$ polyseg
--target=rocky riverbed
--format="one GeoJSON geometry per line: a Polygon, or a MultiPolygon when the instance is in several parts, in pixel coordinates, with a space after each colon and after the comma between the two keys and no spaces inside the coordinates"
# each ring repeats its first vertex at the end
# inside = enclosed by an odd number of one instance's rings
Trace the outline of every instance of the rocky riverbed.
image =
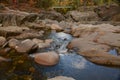
{"type": "MultiPolygon", "coordinates": [[[[17,10],[12,10],[8,8],[3,6],[1,10],[0,11],[0,66],[1,64],[0,73],[0,78],[4,80],[5,78],[5,80],[18,79],[16,80],[22,79],[26,80],[30,79],[37,80],[41,80],[47,78],[38,74],[42,74],[34,67],[34,63],[43,66],[53,66],[59,63],[61,59],[60,53],[65,53],[67,54],[72,51],[80,55],[76,55],[78,56],[82,56],[87,60],[95,64],[111,67],[120,68],[120,18],[119,14],[120,14],[119,10],[115,11],[117,10],[119,6],[109,6],[109,9],[105,10],[105,13],[101,14],[96,10],[102,11],[105,6],[87,9],[87,6],[86,9],[87,11],[75,10],[77,11],[71,11],[64,15],[55,11],[43,11],[39,13],[30,13],[17,10]],[[53,31],[57,36],[57,40],[56,40],[52,37],[50,37],[53,31]],[[111,48],[112,49],[116,50],[116,54],[110,54],[110,53],[111,48]],[[72,39],[67,38],[67,36],[61,36],[67,34],[73,37],[72,38],[72,39]],[[109,11],[114,11],[114,15],[109,13],[111,12],[109,11]],[[54,43],[54,47],[50,47],[52,46],[50,45],[54,43]],[[62,49],[64,49],[64,52],[62,52],[62,49]],[[18,66],[21,65],[21,68],[18,66]],[[106,13],[108,13],[108,14],[107,16],[106,13]],[[108,16],[109,15],[110,19],[108,16]]],[[[70,78],[64,77],[63,78],[61,74],[60,77],[56,77],[55,79],[49,79],[52,80],[59,80],[58,78],[66,80],[70,80],[70,78]]],[[[71,78],[71,80],[75,80],[73,79],[71,78]]],[[[78,78],[75,79],[78,80],[78,78]]]]}

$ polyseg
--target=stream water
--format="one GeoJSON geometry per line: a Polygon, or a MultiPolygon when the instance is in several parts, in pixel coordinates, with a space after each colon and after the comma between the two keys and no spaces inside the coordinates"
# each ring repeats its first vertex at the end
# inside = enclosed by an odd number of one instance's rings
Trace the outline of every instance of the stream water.
{"type": "Polygon", "coordinates": [[[72,53],[68,54],[60,54],[60,61],[56,66],[50,67],[44,67],[42,70],[40,66],[37,66],[37,70],[38,69],[43,72],[43,74],[49,78],[57,76],[65,76],[72,77],[77,80],[120,80],[120,69],[116,68],[112,68],[103,66],[96,65],[88,61],[81,56],[74,53],[70,54],[72,53]]]}
{"type": "MultiPolygon", "coordinates": [[[[66,53],[64,54],[62,54],[62,51],[59,51],[60,58],[60,62],[55,66],[51,67],[42,67],[42,70],[40,65],[36,66],[37,70],[39,70],[44,73],[43,74],[49,78],[57,76],[65,76],[72,77],[76,80],[120,80],[120,69],[118,68],[113,68],[97,65],[92,63],[88,61],[83,57],[79,55],[78,55],[74,52],[71,53],[66,51],[66,53]]],[[[71,39],[72,41],[72,37],[68,34],[62,33],[55,33],[52,37],[54,41],[54,49],[61,50],[65,50],[67,45],[70,41],[71,39]],[[66,42],[67,40],[67,44],[66,42]],[[57,45],[57,49],[56,47],[57,45]],[[58,47],[59,46],[61,47],[58,47]]],[[[114,55],[114,54],[116,55],[117,53],[115,49],[113,49],[109,51],[109,53],[114,55]]]]}
{"type": "MultiPolygon", "coordinates": [[[[55,40],[54,41],[51,45],[52,47],[49,49],[47,50],[53,50],[58,51],[60,56],[60,60],[58,64],[54,66],[50,67],[44,67],[37,64],[33,61],[34,60],[29,59],[28,55],[24,54],[19,54],[13,51],[7,54],[5,54],[6,56],[4,57],[8,57],[12,59],[12,62],[1,62],[0,65],[0,80],[47,80],[44,78],[51,78],[57,76],[65,76],[72,77],[76,80],[120,80],[120,68],[113,68],[97,65],[92,63],[88,61],[83,57],[77,54],[73,51],[74,52],[69,52],[67,48],[66,47],[72,38],[73,37],[68,34],[62,33],[56,33],[51,37],[55,40]]],[[[115,55],[117,54],[117,53],[115,49],[113,49],[108,52],[112,54],[115,55]]]]}

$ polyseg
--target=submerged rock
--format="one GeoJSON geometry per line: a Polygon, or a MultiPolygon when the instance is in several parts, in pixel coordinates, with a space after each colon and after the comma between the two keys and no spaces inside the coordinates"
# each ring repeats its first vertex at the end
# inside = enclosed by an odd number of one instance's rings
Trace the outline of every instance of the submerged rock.
{"type": "Polygon", "coordinates": [[[38,53],[32,54],[30,56],[34,58],[35,62],[41,65],[46,66],[51,66],[55,65],[59,62],[59,58],[60,58],[58,54],[59,53],[53,52],[55,51],[51,51],[49,52],[38,53]]]}
{"type": "Polygon", "coordinates": [[[62,76],[58,76],[50,79],[47,80],[76,80],[70,77],[62,76]]]}

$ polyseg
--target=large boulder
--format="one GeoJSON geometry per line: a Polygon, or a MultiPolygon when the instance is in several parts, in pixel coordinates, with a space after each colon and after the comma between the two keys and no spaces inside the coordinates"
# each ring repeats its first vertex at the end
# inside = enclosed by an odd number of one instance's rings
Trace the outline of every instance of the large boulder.
{"type": "Polygon", "coordinates": [[[105,44],[116,47],[120,47],[120,34],[114,33],[107,33],[101,36],[97,39],[96,40],[98,43],[105,44]]]}
{"type": "Polygon", "coordinates": [[[120,32],[120,28],[119,30],[120,26],[115,26],[108,24],[101,24],[97,25],[87,24],[80,24],[77,26],[73,26],[71,30],[71,34],[76,37],[80,37],[89,36],[94,33],[98,33],[96,34],[101,35],[107,33],[119,33],[120,32]]]}
{"type": "Polygon", "coordinates": [[[115,5],[111,5],[107,6],[103,5],[105,6],[100,6],[94,9],[94,10],[103,21],[111,20],[114,21],[120,21],[120,6],[115,5]]]}
{"type": "Polygon", "coordinates": [[[92,11],[85,12],[75,11],[71,11],[67,13],[66,16],[68,19],[69,17],[73,19],[72,20],[77,22],[82,21],[94,21],[98,20],[97,14],[92,11]]]}
{"type": "Polygon", "coordinates": [[[49,51],[51,52],[46,52],[33,54],[29,55],[32,57],[34,57],[35,62],[41,65],[46,66],[51,66],[55,65],[59,62],[59,58],[60,58],[58,53],[57,53],[53,51],[49,51]]]}
{"type": "MultiPolygon", "coordinates": [[[[108,46],[103,44],[99,44],[92,41],[88,40],[84,38],[76,38],[78,39],[73,39],[69,45],[68,46],[69,48],[73,48],[74,50],[74,48],[78,50],[80,52],[83,52],[87,50],[98,50],[103,51],[107,51],[111,48],[108,46]]],[[[81,53],[79,53],[79,54],[80,54],[81,53]]]]}
{"type": "Polygon", "coordinates": [[[76,80],[72,78],[71,77],[61,76],[60,76],[56,76],[56,77],[48,79],[49,80],[76,80]]]}

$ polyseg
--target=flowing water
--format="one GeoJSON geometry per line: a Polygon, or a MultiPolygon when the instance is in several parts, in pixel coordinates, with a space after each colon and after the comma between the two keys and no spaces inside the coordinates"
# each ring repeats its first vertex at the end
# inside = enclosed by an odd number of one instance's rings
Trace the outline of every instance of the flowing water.
{"type": "MultiPolygon", "coordinates": [[[[26,55],[16,53],[13,51],[7,54],[5,54],[6,56],[4,57],[8,57],[12,59],[12,62],[1,62],[0,65],[0,80],[46,80],[46,77],[51,78],[57,76],[65,76],[72,77],[76,80],[120,80],[120,68],[113,68],[97,65],[94,64],[88,61],[83,57],[75,53],[74,51],[70,52],[68,50],[66,47],[72,39],[72,37],[71,35],[60,32],[60,33],[53,32],[50,37],[55,41],[51,44],[51,45],[50,49],[47,50],[54,50],[59,52],[60,57],[60,61],[57,65],[50,67],[44,67],[37,64],[26,55]]],[[[115,49],[111,50],[108,52],[114,55],[116,55],[117,54],[115,49]]]]}
{"type": "MultiPolygon", "coordinates": [[[[45,75],[49,78],[57,76],[62,76],[60,75],[65,76],[72,77],[77,80],[120,80],[120,69],[118,68],[113,68],[102,66],[97,65],[92,63],[88,61],[83,57],[79,55],[78,55],[74,52],[70,53],[72,52],[64,52],[66,54],[62,54],[63,52],[63,51],[67,49],[66,47],[71,40],[72,40],[72,36],[71,36],[68,34],[63,33],[59,32],[61,33],[56,33],[52,34],[52,37],[54,41],[53,45],[52,43],[52,48],[53,48],[58,51],[59,51],[59,53],[60,57],[60,61],[56,66],[50,67],[43,67],[43,71],[40,66],[36,66],[37,69],[41,71],[45,75]],[[58,50],[62,50],[60,51],[58,50]]],[[[111,50],[110,49],[109,53],[114,55],[114,54],[116,55],[117,53],[115,49],[111,50]]]]}
{"type": "Polygon", "coordinates": [[[75,54],[61,54],[60,56],[60,60],[59,64],[55,65],[57,66],[49,67],[45,67],[43,71],[44,75],[48,76],[50,79],[50,77],[59,76],[67,76],[72,77],[77,80],[120,80],[120,69],[115,68],[111,68],[102,66],[96,65],[88,61],[84,58],[81,56],[74,53],[75,54]]]}

